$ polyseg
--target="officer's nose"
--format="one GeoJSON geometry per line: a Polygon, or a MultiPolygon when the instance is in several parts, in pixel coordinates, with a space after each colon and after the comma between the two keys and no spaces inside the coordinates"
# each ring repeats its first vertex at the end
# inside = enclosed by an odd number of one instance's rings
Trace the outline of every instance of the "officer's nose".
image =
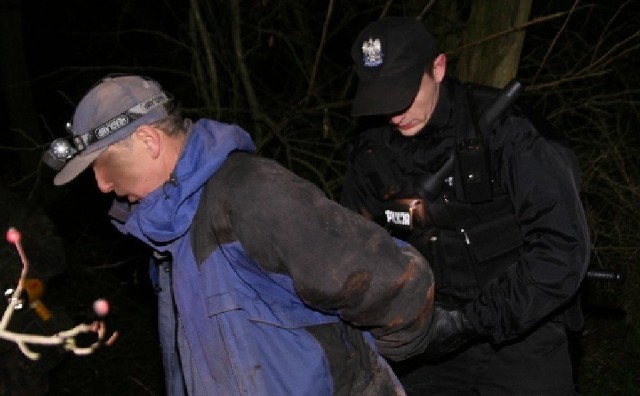
{"type": "Polygon", "coordinates": [[[397,126],[401,123],[404,117],[404,113],[400,113],[402,114],[397,114],[390,117],[389,120],[389,121],[392,125],[397,126]]]}

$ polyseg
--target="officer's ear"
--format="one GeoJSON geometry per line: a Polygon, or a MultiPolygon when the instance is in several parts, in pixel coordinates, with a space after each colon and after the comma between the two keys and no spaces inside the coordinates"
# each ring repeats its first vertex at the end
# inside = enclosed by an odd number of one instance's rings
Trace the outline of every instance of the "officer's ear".
{"type": "Polygon", "coordinates": [[[435,58],[433,66],[433,76],[436,83],[440,83],[444,78],[446,70],[446,65],[447,63],[446,56],[443,52],[435,58]]]}

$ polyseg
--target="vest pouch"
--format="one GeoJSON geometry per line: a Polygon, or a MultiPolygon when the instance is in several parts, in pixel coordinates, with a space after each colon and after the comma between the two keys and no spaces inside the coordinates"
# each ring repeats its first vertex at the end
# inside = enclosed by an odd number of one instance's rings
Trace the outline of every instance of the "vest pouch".
{"type": "Polygon", "coordinates": [[[455,153],[457,167],[456,172],[456,195],[459,200],[463,202],[474,203],[489,201],[493,198],[493,184],[491,178],[489,155],[488,149],[484,146],[483,142],[477,139],[468,139],[457,142],[455,153]]]}
{"type": "Polygon", "coordinates": [[[490,220],[486,221],[465,230],[469,243],[469,247],[472,254],[479,264],[524,246],[519,227],[511,215],[507,216],[503,215],[490,220]]]}
{"type": "Polygon", "coordinates": [[[481,285],[498,276],[504,272],[506,268],[515,262],[524,244],[520,233],[520,229],[511,215],[504,215],[464,230],[469,242],[467,246],[469,253],[475,262],[478,279],[481,285]]]}
{"type": "Polygon", "coordinates": [[[462,234],[453,230],[444,229],[446,230],[439,230],[431,240],[431,250],[433,254],[433,259],[432,266],[434,274],[436,287],[437,299],[441,300],[443,295],[460,300],[467,300],[476,296],[479,290],[479,286],[475,274],[473,261],[465,247],[465,240],[462,234]]]}

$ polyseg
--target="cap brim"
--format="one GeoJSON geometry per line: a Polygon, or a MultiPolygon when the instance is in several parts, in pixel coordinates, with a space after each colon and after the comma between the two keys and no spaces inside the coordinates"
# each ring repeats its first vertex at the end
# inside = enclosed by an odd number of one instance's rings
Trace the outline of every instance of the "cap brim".
{"type": "Polygon", "coordinates": [[[424,67],[417,67],[415,69],[405,72],[400,76],[393,78],[365,80],[360,80],[353,103],[351,114],[354,116],[377,115],[385,115],[397,113],[406,109],[411,105],[419,89],[424,71],[424,67]]]}
{"type": "Polygon", "coordinates": [[[75,156],[55,175],[53,182],[57,186],[63,185],[71,181],[92,164],[92,162],[107,148],[105,147],[92,152],[75,156]]]}

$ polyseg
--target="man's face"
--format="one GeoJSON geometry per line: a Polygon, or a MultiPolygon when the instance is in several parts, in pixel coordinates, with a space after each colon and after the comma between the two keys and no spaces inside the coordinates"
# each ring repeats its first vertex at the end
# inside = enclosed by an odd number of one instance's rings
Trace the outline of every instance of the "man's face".
{"type": "Polygon", "coordinates": [[[160,186],[167,177],[161,178],[158,161],[138,134],[135,133],[124,142],[113,144],[106,149],[94,162],[92,166],[98,187],[102,193],[114,192],[118,197],[126,197],[128,201],[133,203],[138,201],[160,186]]]}
{"type": "Polygon", "coordinates": [[[415,98],[410,107],[400,113],[389,116],[389,121],[398,131],[402,135],[408,137],[415,136],[428,122],[432,115],[438,100],[441,81],[444,77],[446,66],[446,59],[444,54],[440,54],[434,62],[433,75],[426,73],[423,74],[420,86],[415,98]]]}

